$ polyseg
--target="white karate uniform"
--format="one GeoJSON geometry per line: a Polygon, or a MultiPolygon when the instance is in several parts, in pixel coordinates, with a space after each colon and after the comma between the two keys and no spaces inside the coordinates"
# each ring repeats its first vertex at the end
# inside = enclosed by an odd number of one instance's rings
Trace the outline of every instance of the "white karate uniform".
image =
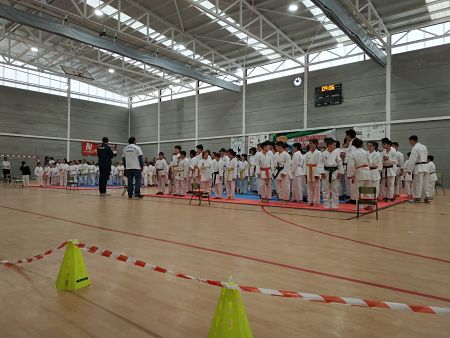
{"type": "MultiPolygon", "coordinates": [[[[356,200],[358,196],[358,188],[355,181],[353,180],[349,180],[348,177],[350,177],[351,176],[347,175],[347,182],[346,180],[347,190],[347,195],[349,192],[350,196],[350,200],[356,200]]],[[[346,157],[348,158],[352,152],[356,150],[356,149],[352,144],[352,142],[351,141],[346,151],[346,157]]]]}
{"type": "Polygon", "coordinates": [[[274,167],[274,172],[277,176],[275,180],[277,186],[277,190],[279,193],[279,199],[283,201],[289,201],[290,197],[290,191],[291,169],[291,161],[292,163],[291,157],[286,151],[280,152],[282,153],[277,152],[274,156],[274,161],[273,159],[274,167]],[[280,170],[276,169],[279,168],[280,170]]]}
{"type": "Polygon", "coordinates": [[[248,187],[249,167],[249,163],[246,161],[239,161],[238,164],[238,168],[239,178],[238,182],[239,182],[238,186],[240,194],[247,194],[248,187]]]}
{"type": "Polygon", "coordinates": [[[115,176],[118,182],[118,185],[125,186],[127,186],[127,178],[124,173],[125,172],[125,168],[124,165],[117,165],[119,166],[113,168],[115,168],[115,176]]]}
{"type": "Polygon", "coordinates": [[[157,174],[158,186],[158,192],[160,192],[165,193],[166,177],[167,177],[168,169],[168,165],[165,159],[161,159],[163,160],[157,160],[155,164],[157,174]]]}
{"type": "Polygon", "coordinates": [[[225,178],[226,186],[227,198],[230,199],[234,199],[235,195],[235,181],[237,177],[238,169],[238,162],[236,158],[233,158],[227,162],[225,172],[225,178]]]}
{"type": "Polygon", "coordinates": [[[405,161],[404,165],[405,169],[403,172],[404,192],[410,197],[413,195],[412,188],[413,174],[406,169],[407,168],[408,168],[409,159],[405,161]]]}
{"type": "Polygon", "coordinates": [[[143,179],[143,183],[144,187],[147,187],[149,184],[149,167],[148,165],[144,165],[142,172],[143,179]]]}
{"type": "Polygon", "coordinates": [[[44,169],[41,167],[36,167],[34,171],[34,175],[36,176],[38,185],[41,186],[43,186],[43,181],[44,169]]]}
{"type": "Polygon", "coordinates": [[[212,187],[216,198],[218,198],[222,197],[223,188],[222,187],[224,170],[224,166],[222,160],[217,161],[215,158],[212,162],[212,171],[213,175],[212,182],[212,187]]]}
{"type": "Polygon", "coordinates": [[[404,155],[400,152],[397,149],[396,153],[397,157],[397,170],[395,180],[395,195],[398,196],[402,191],[402,174],[404,167],[404,155]]]}
{"type": "Polygon", "coordinates": [[[263,152],[258,152],[255,156],[256,173],[258,177],[259,182],[258,186],[260,195],[262,199],[270,200],[272,196],[271,192],[272,192],[271,188],[272,170],[273,165],[272,164],[273,158],[268,151],[265,155],[263,152]]]}
{"type": "Polygon", "coordinates": [[[51,177],[50,182],[51,180],[51,185],[55,185],[59,184],[59,170],[56,166],[52,168],[51,167],[50,175],[51,177]]]}
{"type": "Polygon", "coordinates": [[[148,172],[149,182],[148,182],[150,186],[153,186],[155,183],[156,169],[154,165],[150,164],[149,167],[148,172]]]}
{"type": "Polygon", "coordinates": [[[369,153],[369,164],[371,175],[371,186],[375,187],[377,192],[377,197],[380,196],[380,188],[381,172],[383,168],[383,163],[382,156],[380,152],[374,150],[373,152],[369,153]]]}
{"type": "Polygon", "coordinates": [[[305,154],[303,164],[303,169],[306,173],[307,182],[308,204],[313,205],[320,205],[320,177],[321,171],[319,167],[321,161],[322,153],[317,149],[313,152],[310,151],[305,154]]]}
{"type": "Polygon", "coordinates": [[[88,168],[88,172],[87,176],[88,180],[88,185],[92,185],[91,186],[95,185],[96,177],[96,166],[93,164],[89,165],[88,164],[87,170],[88,168]]]}
{"type": "Polygon", "coordinates": [[[206,160],[202,158],[197,163],[200,175],[200,187],[202,191],[210,192],[211,191],[212,169],[212,162],[213,161],[208,158],[206,160]]]}
{"type": "Polygon", "coordinates": [[[344,174],[342,160],[340,156],[340,151],[336,150],[330,152],[327,150],[323,151],[321,161],[319,168],[324,175],[325,175],[325,179],[322,179],[323,193],[323,204],[324,208],[338,209],[339,205],[339,185],[338,174],[344,174]]]}
{"type": "Polygon", "coordinates": [[[44,176],[43,174],[44,185],[49,185],[51,182],[51,168],[49,166],[45,166],[44,169],[44,176]]]}
{"type": "Polygon", "coordinates": [[[187,187],[186,184],[187,180],[186,180],[189,174],[189,160],[179,158],[178,163],[178,165],[176,169],[174,181],[174,193],[175,195],[184,196],[187,190],[186,191],[187,187]]]}
{"type": "Polygon", "coordinates": [[[395,179],[397,171],[397,152],[392,146],[388,154],[387,150],[383,150],[381,154],[383,161],[383,166],[381,182],[381,196],[385,199],[394,199],[395,196],[394,191],[395,183],[395,179]]]}
{"type": "Polygon", "coordinates": [[[435,165],[431,160],[429,163],[428,161],[429,179],[429,195],[432,199],[433,198],[435,191],[435,184],[438,179],[436,173],[436,169],[435,165]]]}
{"type": "Polygon", "coordinates": [[[258,189],[258,181],[256,173],[255,156],[256,154],[249,157],[249,177],[250,191],[257,191],[258,189]]]}
{"type": "Polygon", "coordinates": [[[412,147],[411,153],[409,158],[407,171],[413,173],[413,196],[417,199],[426,198],[426,199],[430,197],[429,184],[429,168],[427,162],[428,151],[426,146],[418,142],[412,147]]]}
{"type": "Polygon", "coordinates": [[[371,187],[371,174],[369,165],[370,161],[368,152],[361,148],[356,148],[351,153],[348,158],[347,176],[352,178],[351,180],[355,185],[357,192],[360,187],[371,187]]]}
{"type": "Polygon", "coordinates": [[[292,156],[291,167],[291,184],[292,200],[295,202],[303,202],[303,184],[304,179],[303,170],[303,156],[300,151],[296,151],[292,156]]]}

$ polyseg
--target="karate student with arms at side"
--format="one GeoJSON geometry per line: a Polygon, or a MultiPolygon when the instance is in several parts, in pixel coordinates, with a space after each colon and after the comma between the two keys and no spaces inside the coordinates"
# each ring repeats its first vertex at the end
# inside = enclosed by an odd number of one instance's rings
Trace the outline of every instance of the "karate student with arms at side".
{"type": "Polygon", "coordinates": [[[303,156],[301,152],[301,143],[293,143],[293,152],[291,166],[291,173],[292,179],[291,183],[292,199],[294,202],[301,203],[303,202],[303,184],[302,180],[304,180],[303,169],[303,156]]]}
{"type": "Polygon", "coordinates": [[[339,182],[340,176],[344,174],[342,162],[340,155],[340,151],[336,151],[336,141],[333,139],[327,139],[326,144],[327,148],[322,154],[322,160],[320,165],[321,175],[323,187],[323,204],[324,208],[339,209],[339,182]]]}
{"type": "Polygon", "coordinates": [[[303,164],[305,173],[306,171],[307,184],[308,204],[311,206],[316,205],[316,206],[320,205],[320,181],[321,171],[319,167],[322,160],[322,153],[317,149],[318,145],[318,139],[310,139],[309,142],[309,151],[305,154],[303,164]]]}
{"type": "MultiPolygon", "coordinates": [[[[369,158],[369,154],[362,148],[363,144],[363,141],[357,138],[355,138],[352,143],[355,148],[351,153],[348,158],[348,164],[347,173],[355,185],[357,192],[360,187],[371,187],[371,176],[369,164],[370,162],[369,158]]],[[[364,209],[371,210],[371,206],[368,206],[364,209]]]]}
{"type": "Polygon", "coordinates": [[[236,158],[236,154],[233,149],[229,149],[228,152],[228,156],[230,160],[227,162],[225,170],[225,177],[226,185],[227,199],[232,200],[230,199],[234,199],[235,195],[235,181],[237,177],[238,171],[238,162],[236,158]]]}
{"type": "Polygon", "coordinates": [[[36,175],[38,185],[42,187],[43,185],[43,179],[44,171],[39,161],[38,163],[37,161],[36,166],[34,172],[35,177],[36,175]]]}
{"type": "Polygon", "coordinates": [[[211,191],[212,169],[212,162],[207,151],[203,151],[202,153],[202,157],[198,162],[198,166],[200,174],[200,188],[201,190],[209,193],[211,191]]]}
{"type": "Polygon", "coordinates": [[[224,166],[220,157],[220,153],[215,152],[213,153],[212,170],[212,189],[214,193],[215,197],[214,198],[219,200],[222,196],[222,183],[224,170],[224,166]]]}
{"type": "Polygon", "coordinates": [[[381,154],[383,161],[383,167],[381,183],[381,194],[384,201],[394,201],[395,197],[395,179],[397,172],[397,159],[398,159],[395,148],[392,147],[392,142],[387,138],[383,138],[382,141],[383,150],[381,154]]]}
{"type": "Polygon", "coordinates": [[[426,146],[418,142],[418,138],[415,134],[409,137],[409,141],[412,147],[411,154],[408,163],[407,171],[413,175],[413,190],[414,202],[420,203],[423,196],[425,204],[430,202],[429,179],[429,170],[427,162],[428,150],[426,146]]]}
{"type": "Polygon", "coordinates": [[[159,156],[159,157],[155,164],[157,176],[157,184],[158,190],[157,194],[162,196],[165,192],[166,179],[168,172],[168,166],[167,162],[164,157],[164,153],[160,151],[159,156]]]}
{"type": "Polygon", "coordinates": [[[279,198],[282,204],[288,204],[290,197],[290,191],[291,169],[291,157],[286,150],[287,146],[285,142],[279,141],[276,144],[276,150],[277,152],[274,156],[275,173],[274,176],[279,194],[279,198]]]}
{"type": "Polygon", "coordinates": [[[266,141],[261,144],[261,151],[257,152],[255,156],[256,173],[258,178],[258,186],[261,198],[261,202],[265,202],[268,203],[272,196],[271,186],[272,174],[272,163],[273,157],[269,153],[270,145],[270,141],[266,141]]]}
{"type": "Polygon", "coordinates": [[[383,162],[381,153],[378,150],[378,143],[374,141],[368,141],[367,145],[369,156],[369,166],[371,174],[371,185],[376,188],[378,198],[380,195],[380,187],[381,173],[383,169],[383,162]]]}

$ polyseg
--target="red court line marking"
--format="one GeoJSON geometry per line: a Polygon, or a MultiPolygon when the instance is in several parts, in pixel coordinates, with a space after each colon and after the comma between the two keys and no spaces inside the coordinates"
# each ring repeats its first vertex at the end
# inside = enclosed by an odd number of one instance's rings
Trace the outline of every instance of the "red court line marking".
{"type": "Polygon", "coordinates": [[[330,233],[312,228],[292,222],[275,215],[266,210],[264,206],[260,206],[263,212],[272,217],[278,220],[295,226],[303,229],[321,234],[327,236],[344,240],[364,245],[374,247],[380,249],[394,252],[426,259],[446,263],[450,263],[450,260],[443,259],[430,256],[423,255],[412,252],[392,248],[384,246],[358,240],[330,233]]]}
{"type": "Polygon", "coordinates": [[[20,209],[0,205],[0,208],[3,208],[49,218],[75,224],[91,228],[112,232],[119,233],[127,235],[176,245],[229,256],[248,260],[288,269],[322,276],[345,281],[388,290],[436,300],[450,303],[450,298],[442,297],[416,291],[409,290],[387,285],[377,283],[339,275],[329,273],[291,265],[267,260],[260,258],[244,255],[234,253],[216,249],[199,246],[195,245],[146,235],[120,230],[103,227],[62,218],[20,209]]]}

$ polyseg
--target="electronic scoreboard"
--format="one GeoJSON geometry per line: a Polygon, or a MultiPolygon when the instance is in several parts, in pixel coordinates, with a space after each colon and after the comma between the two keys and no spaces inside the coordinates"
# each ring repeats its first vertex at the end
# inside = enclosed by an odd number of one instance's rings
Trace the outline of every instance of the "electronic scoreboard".
{"type": "Polygon", "coordinates": [[[340,83],[338,84],[329,84],[318,87],[315,88],[315,106],[318,107],[330,105],[342,104],[343,100],[342,89],[342,84],[340,83]]]}

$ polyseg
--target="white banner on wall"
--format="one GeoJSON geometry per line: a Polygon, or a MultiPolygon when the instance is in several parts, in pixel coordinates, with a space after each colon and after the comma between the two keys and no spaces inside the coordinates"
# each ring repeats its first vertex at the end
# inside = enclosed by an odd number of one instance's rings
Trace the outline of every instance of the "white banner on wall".
{"type": "Polygon", "coordinates": [[[259,135],[253,135],[248,137],[248,149],[255,147],[256,148],[258,144],[262,143],[263,142],[269,140],[269,134],[261,134],[259,135]]]}
{"type": "Polygon", "coordinates": [[[357,137],[364,141],[375,141],[380,140],[385,137],[386,133],[386,129],[384,124],[380,124],[378,125],[368,126],[358,127],[354,127],[355,132],[356,130],[357,137]]]}
{"type": "Polygon", "coordinates": [[[235,154],[240,154],[244,153],[245,143],[245,138],[243,137],[232,137],[231,140],[231,149],[232,149],[237,153],[235,154]]]}

